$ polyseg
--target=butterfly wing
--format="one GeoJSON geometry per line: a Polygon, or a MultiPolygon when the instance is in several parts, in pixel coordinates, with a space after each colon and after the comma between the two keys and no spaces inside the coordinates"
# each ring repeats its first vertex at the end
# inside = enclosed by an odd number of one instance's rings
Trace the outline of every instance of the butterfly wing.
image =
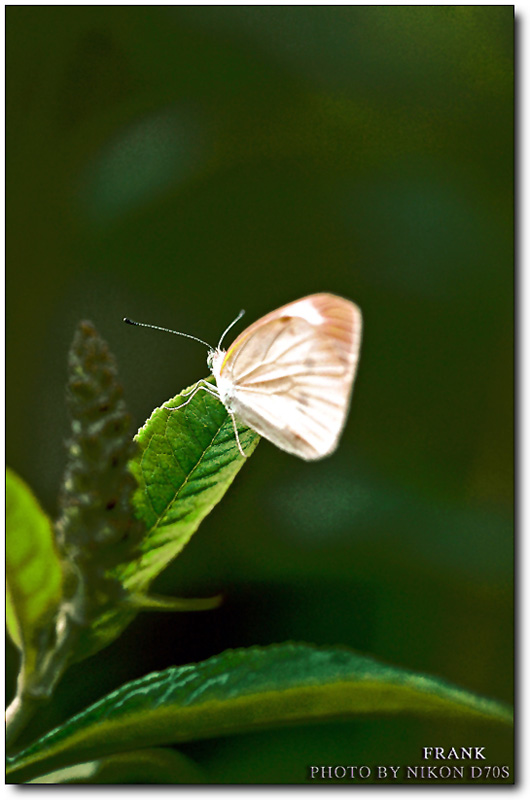
{"type": "Polygon", "coordinates": [[[220,383],[229,386],[231,408],[241,420],[282,449],[308,460],[322,458],[335,450],[347,415],[360,347],[362,322],[361,311],[351,302],[329,294],[312,295],[278,309],[252,325],[238,337],[226,354],[220,370],[220,383]]]}

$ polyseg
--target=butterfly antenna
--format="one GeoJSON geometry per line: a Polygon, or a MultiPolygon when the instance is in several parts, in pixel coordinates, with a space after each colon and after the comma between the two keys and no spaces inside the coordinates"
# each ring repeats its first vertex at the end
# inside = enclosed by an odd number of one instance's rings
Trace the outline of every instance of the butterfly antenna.
{"type": "Polygon", "coordinates": [[[172,330],[167,328],[135,321],[132,320],[124,316],[123,321],[125,323],[136,326],[145,327],[170,333],[192,339],[199,342],[206,346],[210,350],[215,350],[212,346],[203,340],[199,338],[189,334],[172,330]]]}
{"type": "Polygon", "coordinates": [[[223,340],[226,335],[229,331],[242,317],[245,313],[245,310],[241,310],[237,316],[229,325],[225,330],[222,335],[219,341],[218,345],[218,349],[220,349],[223,340]]]}

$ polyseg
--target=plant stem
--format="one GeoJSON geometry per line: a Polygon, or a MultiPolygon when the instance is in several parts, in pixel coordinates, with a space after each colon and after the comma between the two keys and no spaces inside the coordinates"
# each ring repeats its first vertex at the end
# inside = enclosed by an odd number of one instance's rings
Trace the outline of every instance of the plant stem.
{"type": "Polygon", "coordinates": [[[9,751],[18,737],[35,713],[38,707],[42,704],[43,698],[35,698],[27,694],[18,694],[18,693],[6,710],[6,730],[5,743],[6,751],[9,751]]]}
{"type": "Polygon", "coordinates": [[[66,605],[60,610],[56,623],[57,638],[53,649],[43,651],[37,661],[34,670],[27,674],[23,663],[17,680],[17,693],[14,699],[6,711],[6,751],[11,748],[39,707],[50,699],[56,686],[70,662],[71,654],[79,636],[80,626],[71,616],[70,608],[66,605]]]}

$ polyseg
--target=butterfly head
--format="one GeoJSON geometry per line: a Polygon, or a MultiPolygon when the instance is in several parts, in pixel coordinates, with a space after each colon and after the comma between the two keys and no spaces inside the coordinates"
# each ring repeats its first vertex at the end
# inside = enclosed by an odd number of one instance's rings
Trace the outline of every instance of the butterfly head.
{"type": "Polygon", "coordinates": [[[226,351],[218,347],[218,348],[209,350],[207,358],[207,366],[213,373],[216,377],[220,370],[221,365],[223,361],[226,351]]]}
{"type": "Polygon", "coordinates": [[[224,339],[229,330],[239,321],[244,314],[244,310],[241,310],[237,316],[225,330],[221,336],[218,344],[216,348],[210,348],[207,357],[207,363],[208,367],[211,371],[216,379],[216,380],[219,385],[219,379],[226,352],[221,346],[224,339]]]}

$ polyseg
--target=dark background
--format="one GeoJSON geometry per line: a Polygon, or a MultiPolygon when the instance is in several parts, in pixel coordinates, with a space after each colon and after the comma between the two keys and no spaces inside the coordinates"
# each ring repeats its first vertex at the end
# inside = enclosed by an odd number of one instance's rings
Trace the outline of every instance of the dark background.
{"type": "MultiPolygon", "coordinates": [[[[7,7],[7,462],[29,482],[47,511],[54,515],[68,429],[64,400],[67,351],[78,320],[92,319],[117,358],[126,399],[138,427],[156,406],[207,373],[204,347],[191,341],[123,326],[123,315],[189,332],[213,342],[243,306],[246,325],[280,305],[315,291],[331,291],[355,300],[364,313],[365,333],[352,409],[340,448],[330,459],[309,465],[263,442],[218,508],[207,518],[181,557],[157,581],[156,590],[173,595],[225,592],[226,603],[219,611],[182,615],[142,614],[112,646],[68,671],[53,703],[26,733],[29,739],[116,687],[149,671],[208,657],[228,648],[293,640],[346,645],[394,664],[441,676],[466,688],[512,702],[513,343],[513,6],[346,6],[92,7],[7,7]]],[[[493,727],[380,719],[286,730],[189,745],[183,750],[202,761],[210,781],[302,782],[309,764],[418,764],[421,745],[487,745],[488,764],[510,763],[510,738],[493,727]]],[[[17,656],[8,649],[8,695],[14,690],[17,656]]]]}

